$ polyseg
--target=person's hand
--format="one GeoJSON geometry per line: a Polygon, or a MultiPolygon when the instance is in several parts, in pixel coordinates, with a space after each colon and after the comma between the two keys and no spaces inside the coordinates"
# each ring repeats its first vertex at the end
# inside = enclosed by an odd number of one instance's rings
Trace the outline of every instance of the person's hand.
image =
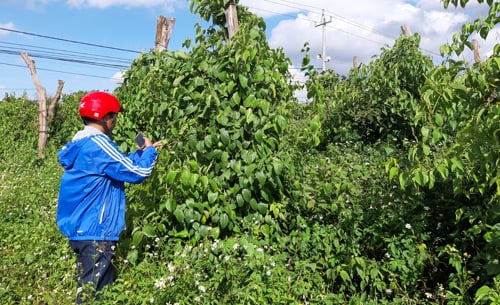
{"type": "Polygon", "coordinates": [[[152,146],[156,148],[161,147],[163,145],[163,141],[161,140],[153,143],[150,138],[144,137],[145,143],[143,146],[144,147],[138,147],[138,149],[143,150],[150,146],[152,146]]]}
{"type": "Polygon", "coordinates": [[[156,148],[164,146],[163,145],[163,140],[159,140],[161,141],[158,141],[152,144],[152,146],[156,148]]]}
{"type": "Polygon", "coordinates": [[[144,139],[144,145],[141,147],[137,146],[139,150],[145,150],[147,147],[152,146],[153,146],[153,144],[151,140],[152,139],[146,138],[148,137],[143,137],[144,139]]]}

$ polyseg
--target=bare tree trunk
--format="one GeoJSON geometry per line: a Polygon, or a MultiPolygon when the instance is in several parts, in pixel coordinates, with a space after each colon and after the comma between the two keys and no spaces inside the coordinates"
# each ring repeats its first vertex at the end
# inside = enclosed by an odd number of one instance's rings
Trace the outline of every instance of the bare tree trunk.
{"type": "Polygon", "coordinates": [[[175,22],[175,18],[170,18],[168,19],[163,16],[158,16],[157,26],[155,44],[155,49],[160,51],[165,50],[169,47],[168,46],[171,35],[175,22]]]}
{"type": "Polygon", "coordinates": [[[28,66],[30,70],[34,84],[37,90],[37,96],[39,108],[39,129],[38,152],[38,157],[41,158],[43,157],[43,150],[45,149],[47,140],[47,130],[46,117],[47,119],[46,110],[46,89],[41,85],[36,71],[35,62],[28,56],[26,52],[21,52],[21,56],[25,62],[28,66]]]}
{"type": "Polygon", "coordinates": [[[236,4],[233,2],[231,2],[228,7],[225,11],[226,21],[228,29],[228,33],[229,41],[227,42],[230,42],[232,38],[235,34],[238,29],[239,25],[238,21],[236,4]]]}
{"type": "Polygon", "coordinates": [[[64,81],[62,80],[58,80],[58,87],[56,93],[51,102],[49,107],[47,121],[49,125],[52,121],[54,117],[56,105],[60,98],[64,84],[64,81]]]}
{"type": "Polygon", "coordinates": [[[409,36],[411,36],[411,31],[409,26],[407,25],[402,25],[401,28],[403,34],[408,37],[409,36]]]}

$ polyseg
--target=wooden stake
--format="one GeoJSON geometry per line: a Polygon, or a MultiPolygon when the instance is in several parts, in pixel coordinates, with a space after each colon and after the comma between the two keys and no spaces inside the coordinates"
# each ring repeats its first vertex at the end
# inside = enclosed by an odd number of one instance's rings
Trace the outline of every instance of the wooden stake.
{"type": "Polygon", "coordinates": [[[355,56],[353,58],[353,67],[356,68],[358,67],[358,58],[359,57],[355,56]]]}
{"type": "Polygon", "coordinates": [[[58,80],[58,87],[55,96],[53,97],[49,107],[48,114],[47,122],[50,124],[52,122],[54,115],[56,106],[58,101],[59,101],[62,91],[64,85],[64,81],[62,80],[58,80]]]}
{"type": "Polygon", "coordinates": [[[38,157],[41,158],[43,157],[43,150],[45,149],[47,140],[46,109],[46,89],[41,85],[36,71],[35,62],[28,56],[26,52],[21,52],[21,56],[27,65],[30,70],[34,84],[36,88],[37,92],[37,96],[39,108],[39,129],[38,152],[38,157]]]}
{"type": "Polygon", "coordinates": [[[406,37],[411,36],[411,31],[409,26],[407,25],[402,25],[401,28],[403,35],[408,36],[406,37]]]}
{"type": "Polygon", "coordinates": [[[226,9],[225,12],[226,21],[228,29],[228,42],[230,42],[232,38],[235,34],[238,29],[239,26],[237,14],[237,8],[235,3],[233,2],[232,1],[226,9]]]}
{"type": "Polygon", "coordinates": [[[155,49],[160,51],[168,49],[168,45],[171,35],[175,22],[175,18],[170,18],[168,19],[163,16],[158,16],[157,26],[155,44],[155,49]]]}
{"type": "Polygon", "coordinates": [[[481,62],[480,54],[479,49],[479,42],[475,39],[472,40],[473,45],[474,59],[476,63],[481,62]]]}

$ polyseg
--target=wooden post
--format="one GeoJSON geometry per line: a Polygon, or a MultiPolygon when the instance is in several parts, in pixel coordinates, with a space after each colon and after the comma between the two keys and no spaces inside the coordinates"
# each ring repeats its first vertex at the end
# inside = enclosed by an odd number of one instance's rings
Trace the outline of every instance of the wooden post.
{"type": "Polygon", "coordinates": [[[52,122],[54,115],[56,106],[58,101],[59,101],[62,91],[64,85],[64,81],[62,80],[58,80],[58,87],[55,96],[53,97],[49,107],[47,121],[50,124],[52,122]]]}
{"type": "Polygon", "coordinates": [[[168,45],[171,35],[175,22],[175,18],[170,18],[168,19],[163,16],[158,16],[157,26],[155,44],[155,49],[160,51],[168,49],[168,45]]]}
{"type": "Polygon", "coordinates": [[[481,62],[480,54],[479,49],[479,42],[475,39],[472,40],[473,45],[474,59],[476,63],[481,62]]]}
{"type": "Polygon", "coordinates": [[[238,29],[239,26],[237,14],[237,9],[236,5],[233,0],[226,9],[225,12],[226,21],[228,29],[228,42],[230,42],[232,38],[235,34],[238,29]]]}
{"type": "Polygon", "coordinates": [[[34,84],[36,88],[37,92],[37,96],[39,108],[39,129],[38,152],[38,157],[41,158],[43,157],[43,151],[46,146],[47,137],[46,110],[46,89],[41,85],[36,71],[35,62],[28,56],[26,52],[21,52],[21,56],[27,65],[30,70],[34,84]]]}
{"type": "Polygon", "coordinates": [[[401,28],[403,35],[408,36],[406,37],[411,36],[411,31],[408,25],[402,25],[401,28]]]}
{"type": "Polygon", "coordinates": [[[353,58],[353,67],[356,68],[358,67],[358,58],[359,57],[355,56],[353,58]]]}

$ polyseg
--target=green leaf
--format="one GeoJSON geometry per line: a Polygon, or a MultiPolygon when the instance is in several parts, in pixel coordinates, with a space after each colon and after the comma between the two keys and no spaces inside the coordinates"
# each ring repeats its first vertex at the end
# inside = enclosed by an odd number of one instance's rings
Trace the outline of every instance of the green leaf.
{"type": "Polygon", "coordinates": [[[428,156],[430,154],[431,150],[429,146],[424,144],[423,146],[422,144],[422,147],[424,155],[428,156]]]}
{"type": "Polygon", "coordinates": [[[189,186],[191,175],[191,173],[186,169],[184,169],[181,174],[181,182],[183,186],[189,186]]]}
{"type": "Polygon", "coordinates": [[[242,88],[247,88],[248,84],[248,79],[242,74],[240,74],[238,75],[240,83],[242,88]]]}
{"type": "Polygon", "coordinates": [[[345,270],[341,270],[340,272],[340,276],[343,280],[343,281],[347,283],[348,281],[349,283],[350,279],[349,275],[345,270]]]}
{"type": "Polygon", "coordinates": [[[286,127],[287,123],[285,118],[283,116],[279,115],[275,117],[276,125],[276,132],[280,133],[284,131],[286,127]]]}
{"type": "Polygon", "coordinates": [[[177,205],[174,199],[170,198],[168,198],[166,202],[166,208],[168,212],[172,213],[176,210],[177,206],[177,205]]]}
{"type": "Polygon", "coordinates": [[[133,265],[135,265],[137,262],[139,255],[138,250],[136,249],[131,249],[133,250],[129,250],[127,256],[127,260],[133,265]]]}
{"type": "Polygon", "coordinates": [[[222,213],[219,219],[219,222],[222,229],[225,229],[229,223],[229,218],[227,214],[226,213],[222,213]]]}
{"type": "Polygon", "coordinates": [[[150,224],[146,224],[143,228],[143,233],[148,237],[152,238],[156,236],[154,226],[150,224]]]}
{"type": "Polygon", "coordinates": [[[217,200],[218,196],[218,193],[216,192],[208,192],[208,201],[209,203],[213,203],[217,200]]]}
{"type": "Polygon", "coordinates": [[[184,215],[184,214],[180,209],[176,209],[174,212],[174,215],[177,221],[181,223],[183,223],[185,218],[184,215]]]}
{"type": "Polygon", "coordinates": [[[243,199],[247,202],[251,202],[250,201],[252,198],[252,194],[250,190],[248,189],[243,189],[242,192],[243,199]]]}
{"type": "Polygon", "coordinates": [[[190,160],[189,163],[191,167],[191,168],[194,172],[198,172],[199,170],[199,165],[196,160],[190,160]]]}
{"type": "Polygon", "coordinates": [[[436,125],[441,127],[442,125],[443,127],[444,121],[442,115],[438,114],[435,114],[434,120],[435,120],[436,125]]]}
{"type": "Polygon", "coordinates": [[[263,203],[259,203],[257,206],[257,208],[258,212],[262,215],[266,215],[268,211],[268,205],[263,203]]]}
{"type": "Polygon", "coordinates": [[[274,158],[273,161],[273,167],[274,171],[277,175],[281,175],[281,174],[283,170],[283,164],[280,159],[274,158]]]}
{"type": "Polygon", "coordinates": [[[263,172],[259,171],[255,173],[255,176],[258,182],[260,187],[264,186],[265,183],[267,179],[267,177],[263,172]]]}
{"type": "Polygon", "coordinates": [[[245,201],[242,195],[241,194],[237,194],[236,199],[237,204],[240,208],[241,207],[243,206],[245,201]]]}
{"type": "Polygon", "coordinates": [[[135,231],[132,236],[132,245],[136,246],[136,247],[140,246],[141,243],[144,235],[142,231],[135,231]]]}
{"type": "Polygon", "coordinates": [[[167,184],[173,184],[173,182],[175,179],[177,175],[177,170],[169,170],[167,173],[166,180],[167,184]]]}
{"type": "Polygon", "coordinates": [[[398,175],[399,173],[399,169],[396,167],[392,167],[389,172],[389,180],[392,180],[394,176],[398,175]]]}

